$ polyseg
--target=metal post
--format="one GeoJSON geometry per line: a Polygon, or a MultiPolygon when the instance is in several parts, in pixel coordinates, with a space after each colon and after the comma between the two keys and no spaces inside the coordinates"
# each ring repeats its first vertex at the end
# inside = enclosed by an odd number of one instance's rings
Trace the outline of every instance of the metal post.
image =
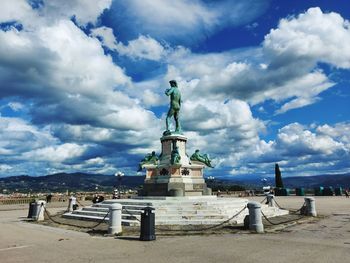
{"type": "Polygon", "coordinates": [[[36,201],[34,199],[33,201],[29,203],[29,209],[27,218],[33,218],[33,216],[35,212],[36,205],[36,201]]]}
{"type": "Polygon", "coordinates": [[[248,203],[247,206],[249,210],[249,230],[253,231],[257,233],[264,233],[264,227],[262,223],[262,216],[261,209],[261,205],[260,203],[251,201],[251,202],[248,203]]]}
{"type": "Polygon", "coordinates": [[[310,216],[316,217],[317,215],[315,202],[315,198],[311,197],[305,197],[304,199],[306,204],[305,215],[310,216]]]}
{"type": "Polygon", "coordinates": [[[33,213],[33,217],[32,218],[37,221],[43,221],[44,219],[44,213],[46,202],[47,201],[40,200],[38,202],[37,200],[35,206],[36,206],[34,210],[35,213],[33,213]]]}
{"type": "Polygon", "coordinates": [[[122,233],[122,205],[118,203],[115,203],[109,206],[109,222],[108,233],[113,235],[122,233]]]}
{"type": "Polygon", "coordinates": [[[74,205],[76,205],[76,197],[72,196],[69,198],[68,210],[67,208],[68,212],[72,212],[74,209],[74,205]]]}
{"type": "Polygon", "coordinates": [[[151,212],[156,209],[152,208],[154,207],[145,207],[144,209],[144,213],[141,213],[141,220],[140,239],[142,241],[151,241],[156,239],[155,230],[155,214],[151,212]]]}
{"type": "Polygon", "coordinates": [[[275,207],[275,202],[274,195],[272,194],[268,194],[267,197],[267,203],[269,207],[275,207]]]}
{"type": "Polygon", "coordinates": [[[118,199],[122,198],[121,197],[121,182],[123,175],[124,177],[124,172],[123,174],[121,171],[118,172],[114,175],[117,176],[118,180],[118,199]]]}

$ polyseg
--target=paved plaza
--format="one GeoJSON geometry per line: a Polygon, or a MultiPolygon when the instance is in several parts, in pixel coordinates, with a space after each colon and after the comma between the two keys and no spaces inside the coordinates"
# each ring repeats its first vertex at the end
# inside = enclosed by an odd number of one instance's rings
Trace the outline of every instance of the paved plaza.
{"type": "MultiPolygon", "coordinates": [[[[27,205],[0,206],[0,263],[19,262],[156,262],[178,263],[183,262],[308,262],[347,262],[350,257],[350,200],[343,197],[316,197],[317,212],[321,216],[319,220],[301,224],[296,224],[280,230],[265,234],[251,234],[245,231],[234,233],[224,233],[209,235],[157,236],[157,241],[143,242],[138,240],[137,236],[119,238],[99,236],[94,236],[81,232],[24,222],[28,212],[27,205]]],[[[276,197],[281,206],[292,209],[298,209],[303,202],[303,197],[276,197]]],[[[63,208],[51,203],[50,211],[61,211],[63,208]]],[[[253,197],[255,201],[260,201],[263,197],[253,197]]]]}

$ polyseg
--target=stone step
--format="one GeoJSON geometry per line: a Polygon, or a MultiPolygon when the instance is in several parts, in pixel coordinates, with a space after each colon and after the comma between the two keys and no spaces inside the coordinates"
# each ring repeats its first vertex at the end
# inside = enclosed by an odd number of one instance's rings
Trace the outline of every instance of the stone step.
{"type": "MultiPolygon", "coordinates": [[[[176,208],[164,208],[160,209],[156,208],[154,211],[155,214],[166,214],[183,213],[203,215],[208,214],[213,214],[217,213],[217,210],[213,209],[208,209],[207,207],[204,211],[204,209],[198,209],[191,207],[186,208],[178,207],[176,208]]],[[[83,208],[75,211],[94,211],[107,213],[110,210],[106,208],[96,207],[85,207],[83,208]]],[[[123,206],[123,213],[140,214],[144,212],[142,211],[144,210],[124,208],[123,206]]],[[[238,209],[232,209],[233,212],[237,210],[238,209]]]]}
{"type": "MultiPolygon", "coordinates": [[[[103,217],[96,216],[90,215],[71,214],[68,214],[68,213],[64,215],[64,217],[74,219],[89,221],[99,221],[103,219],[103,217]]],[[[122,220],[122,225],[129,226],[137,226],[141,224],[136,220],[124,219],[122,219],[122,220]]],[[[107,222],[109,221],[109,217],[105,217],[105,222],[107,222]]]]}
{"type": "MultiPolygon", "coordinates": [[[[227,218],[223,217],[217,218],[176,218],[178,217],[170,218],[165,218],[157,219],[157,216],[155,220],[156,225],[194,225],[209,224],[207,225],[213,224],[217,224],[221,223],[227,219],[227,218]]],[[[65,217],[74,219],[78,219],[92,221],[99,221],[103,219],[103,217],[91,215],[70,214],[66,214],[65,217]]],[[[122,218],[122,225],[126,225],[135,226],[140,225],[140,221],[124,218],[122,218]]],[[[109,222],[109,217],[105,217],[105,222],[109,222]]],[[[234,220],[231,221],[235,224],[234,220]]]]}
{"type": "MultiPolygon", "coordinates": [[[[216,224],[221,223],[236,214],[244,208],[248,202],[246,199],[212,198],[200,198],[162,198],[151,200],[133,199],[107,200],[102,203],[95,204],[89,207],[84,207],[71,213],[66,213],[65,216],[71,218],[75,218],[98,221],[102,219],[109,210],[109,206],[114,203],[119,203],[123,205],[122,216],[122,221],[123,225],[139,225],[141,214],[146,206],[150,206],[155,207],[156,225],[185,225],[216,224]]],[[[288,213],[288,211],[282,210],[262,204],[262,210],[266,216],[271,217],[288,213]]],[[[232,222],[243,223],[244,217],[249,213],[247,208],[242,213],[232,219],[232,222]]]]}
{"type": "MultiPolygon", "coordinates": [[[[215,213],[200,214],[196,213],[169,213],[165,214],[155,214],[155,216],[156,220],[175,219],[181,220],[182,219],[224,219],[228,216],[215,213]]],[[[106,212],[102,211],[77,210],[71,214],[75,214],[91,216],[95,216],[103,218],[106,214],[106,212]]],[[[123,212],[122,214],[122,218],[131,219],[139,218],[139,221],[141,217],[141,213],[127,213],[123,212]]]]}
{"type": "MultiPolygon", "coordinates": [[[[164,225],[213,225],[222,223],[225,219],[204,219],[202,220],[173,220],[159,221],[157,222],[156,220],[156,225],[160,226],[162,225],[166,226],[164,225]]],[[[232,224],[236,224],[237,222],[234,220],[232,220],[232,224]]]]}

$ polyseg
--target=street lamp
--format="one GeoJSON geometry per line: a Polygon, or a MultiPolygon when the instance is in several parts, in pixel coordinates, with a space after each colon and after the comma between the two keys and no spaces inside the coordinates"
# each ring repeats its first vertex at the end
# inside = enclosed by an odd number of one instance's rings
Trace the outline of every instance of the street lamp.
{"type": "Polygon", "coordinates": [[[124,175],[125,174],[120,171],[118,171],[115,175],[118,179],[118,199],[122,198],[121,197],[121,193],[120,195],[121,191],[121,182],[122,178],[124,175]]]}

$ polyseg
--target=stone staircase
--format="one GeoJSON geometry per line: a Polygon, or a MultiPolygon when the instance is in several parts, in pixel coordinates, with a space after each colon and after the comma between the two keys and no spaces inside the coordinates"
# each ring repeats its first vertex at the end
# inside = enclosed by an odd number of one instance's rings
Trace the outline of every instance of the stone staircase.
{"type": "MultiPolygon", "coordinates": [[[[88,220],[97,221],[103,219],[109,210],[109,206],[114,203],[119,203],[123,205],[122,216],[122,225],[136,226],[141,225],[139,221],[144,208],[148,206],[155,208],[155,221],[156,225],[209,225],[218,224],[230,218],[244,208],[249,200],[238,198],[218,198],[215,196],[198,196],[196,197],[161,197],[145,198],[129,199],[109,200],[90,206],[81,208],[70,213],[64,214],[64,217],[82,220],[88,220]]],[[[271,217],[281,215],[288,214],[288,211],[272,207],[262,204],[262,211],[267,217],[271,217]]],[[[232,219],[231,224],[243,223],[244,218],[248,213],[248,209],[246,209],[236,217],[232,219]]],[[[105,220],[109,221],[108,215],[105,220]]]]}

